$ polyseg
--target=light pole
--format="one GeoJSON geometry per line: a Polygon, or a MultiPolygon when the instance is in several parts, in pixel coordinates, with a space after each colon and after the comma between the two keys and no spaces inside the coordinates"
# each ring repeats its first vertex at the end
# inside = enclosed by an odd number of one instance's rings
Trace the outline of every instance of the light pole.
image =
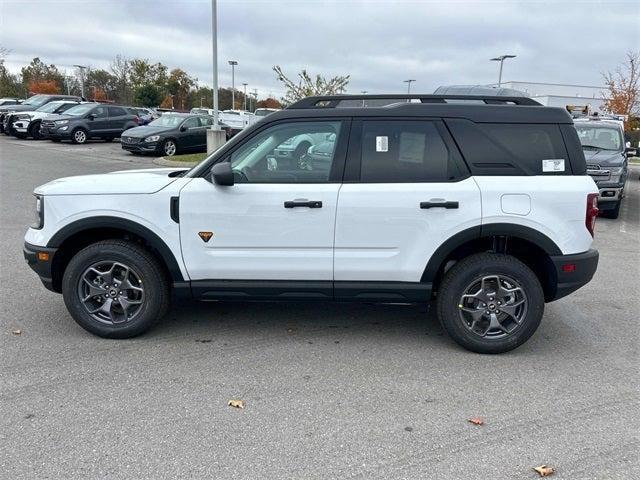
{"type": "Polygon", "coordinates": [[[232,105],[231,110],[235,109],[235,66],[238,65],[238,61],[231,60],[227,62],[231,65],[232,69],[232,105]]]}
{"type": "Polygon", "coordinates": [[[405,83],[407,83],[407,93],[410,94],[411,84],[411,83],[417,81],[414,79],[408,79],[403,81],[405,83]]]}
{"type": "Polygon", "coordinates": [[[219,130],[219,118],[218,111],[219,107],[218,98],[218,66],[217,43],[217,0],[212,0],[212,51],[213,79],[212,86],[214,118],[213,130],[219,130]]]}
{"type": "MultiPolygon", "coordinates": [[[[369,91],[363,90],[362,89],[361,94],[366,95],[368,92],[369,91]]],[[[363,97],[362,102],[362,107],[365,107],[365,100],[363,97]]]]}
{"type": "Polygon", "coordinates": [[[246,112],[247,108],[247,94],[246,92],[248,83],[243,83],[242,84],[244,88],[244,109],[246,112]]]}
{"type": "Polygon", "coordinates": [[[254,103],[254,107],[253,112],[254,110],[254,113],[257,108],[257,102],[258,90],[256,89],[253,90],[254,103]]]}
{"type": "Polygon", "coordinates": [[[200,100],[201,100],[200,105],[201,110],[203,107],[203,103],[204,97],[201,97],[200,100]]]}
{"type": "Polygon", "coordinates": [[[73,65],[80,70],[81,82],[81,97],[85,98],[84,97],[84,69],[85,71],[88,67],[87,66],[79,65],[73,65]]]}
{"type": "Polygon", "coordinates": [[[501,85],[502,74],[503,68],[503,63],[505,59],[514,58],[516,57],[516,55],[512,55],[506,54],[508,55],[503,55],[490,59],[490,61],[499,61],[500,63],[499,71],[498,86],[499,88],[501,85]]]}

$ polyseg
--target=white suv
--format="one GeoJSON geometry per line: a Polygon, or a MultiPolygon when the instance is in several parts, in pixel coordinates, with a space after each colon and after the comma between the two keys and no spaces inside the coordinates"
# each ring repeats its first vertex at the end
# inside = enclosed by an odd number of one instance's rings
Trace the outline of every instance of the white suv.
{"type": "Polygon", "coordinates": [[[69,312],[82,327],[102,337],[125,338],[145,332],[167,311],[171,294],[206,300],[328,300],[397,303],[437,301],[438,318],[454,340],[472,351],[492,353],[508,351],[525,342],[538,328],[545,303],[567,295],[590,281],[597,267],[598,253],[591,248],[599,191],[586,172],[585,160],[573,122],[565,110],[541,106],[529,98],[419,95],[338,96],[306,98],[248,128],[193,169],[137,170],[59,179],[35,189],[37,220],[25,235],[25,257],[47,288],[62,293],[69,312]],[[300,134],[316,141],[302,157],[276,157],[273,151],[300,134]],[[364,101],[381,106],[362,108],[364,101]]]}

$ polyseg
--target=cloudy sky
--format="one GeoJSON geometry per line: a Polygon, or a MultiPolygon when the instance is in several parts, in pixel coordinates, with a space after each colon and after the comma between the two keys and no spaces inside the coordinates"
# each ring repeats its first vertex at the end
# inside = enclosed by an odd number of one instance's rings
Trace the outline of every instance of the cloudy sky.
{"type": "MultiPolygon", "coordinates": [[[[403,79],[417,79],[412,91],[431,92],[439,85],[493,83],[497,78],[498,64],[488,59],[507,52],[518,57],[505,63],[504,80],[600,85],[602,71],[611,70],[624,58],[625,50],[640,50],[640,1],[628,1],[396,1],[352,0],[320,1],[218,0],[218,22],[220,85],[231,85],[230,59],[237,60],[236,85],[246,82],[262,96],[284,94],[271,69],[276,63],[292,75],[302,69],[326,75],[351,74],[348,92],[404,92],[403,79]]],[[[0,44],[11,51],[6,63],[14,72],[35,56],[71,72],[75,63],[104,69],[115,55],[146,58],[185,70],[204,84],[211,84],[211,0],[0,0],[0,44]]]]}

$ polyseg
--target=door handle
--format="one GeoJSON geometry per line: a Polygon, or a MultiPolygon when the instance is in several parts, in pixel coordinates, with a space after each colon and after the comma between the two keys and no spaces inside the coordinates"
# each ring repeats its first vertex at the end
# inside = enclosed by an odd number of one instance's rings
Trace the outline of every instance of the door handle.
{"type": "Polygon", "coordinates": [[[423,209],[436,208],[455,209],[459,209],[459,201],[427,201],[425,202],[420,202],[420,208],[423,209]]]}
{"type": "Polygon", "coordinates": [[[322,201],[317,201],[297,200],[292,201],[284,201],[284,208],[295,208],[299,207],[316,208],[322,208],[322,201]]]}

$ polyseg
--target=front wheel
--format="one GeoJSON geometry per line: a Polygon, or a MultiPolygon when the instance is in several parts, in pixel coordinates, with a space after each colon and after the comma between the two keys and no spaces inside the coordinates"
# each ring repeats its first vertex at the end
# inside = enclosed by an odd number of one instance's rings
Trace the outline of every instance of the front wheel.
{"type": "Polygon", "coordinates": [[[87,131],[81,128],[78,128],[72,132],[72,134],[71,138],[73,143],[76,144],[85,144],[88,139],[87,131]]]}
{"type": "Polygon", "coordinates": [[[72,258],[64,273],[62,287],[64,301],[70,314],[79,325],[93,334],[107,338],[128,338],[136,336],[148,330],[165,314],[169,304],[169,283],[164,272],[153,255],[136,243],[122,240],[108,240],[95,243],[82,250],[72,258]]]}
{"type": "Polygon", "coordinates": [[[470,256],[460,261],[447,272],[438,293],[437,311],[440,322],[454,341],[469,350],[480,353],[502,353],[517,348],[531,337],[540,324],[544,310],[544,294],[538,278],[526,265],[514,257],[508,255],[483,253],[470,256]]]}
{"type": "Polygon", "coordinates": [[[29,127],[28,132],[29,130],[29,134],[34,140],[38,140],[41,138],[40,133],[40,122],[35,122],[29,127]]]}
{"type": "Polygon", "coordinates": [[[168,157],[175,155],[177,151],[177,146],[175,141],[170,139],[166,139],[162,145],[162,151],[165,156],[170,156],[168,157]]]}

